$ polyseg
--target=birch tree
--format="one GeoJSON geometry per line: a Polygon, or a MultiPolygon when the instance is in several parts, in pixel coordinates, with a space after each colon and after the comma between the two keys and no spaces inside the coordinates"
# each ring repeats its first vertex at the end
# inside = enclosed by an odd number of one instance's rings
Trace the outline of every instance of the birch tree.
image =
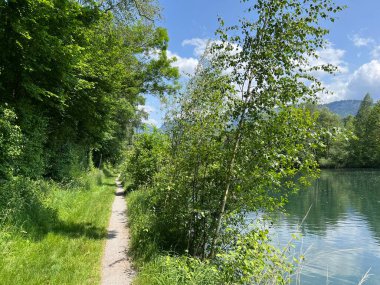
{"type": "Polygon", "coordinates": [[[318,173],[315,152],[320,144],[314,116],[306,108],[300,107],[300,103],[317,100],[317,95],[325,91],[322,85],[314,75],[316,71],[334,73],[335,67],[329,64],[312,65],[318,57],[318,51],[328,45],[324,37],[329,31],[322,25],[335,19],[334,14],[342,9],[330,0],[257,0],[251,6],[251,1],[243,0],[243,5],[249,5],[246,16],[236,25],[226,27],[223,20],[219,19],[220,27],[217,31],[218,39],[209,45],[195,75],[184,94],[174,102],[172,115],[170,119],[172,144],[170,161],[156,177],[155,196],[158,225],[164,245],[178,251],[186,251],[195,256],[214,258],[218,252],[229,248],[246,223],[246,214],[253,212],[269,213],[281,209],[289,193],[295,191],[318,173]]]}

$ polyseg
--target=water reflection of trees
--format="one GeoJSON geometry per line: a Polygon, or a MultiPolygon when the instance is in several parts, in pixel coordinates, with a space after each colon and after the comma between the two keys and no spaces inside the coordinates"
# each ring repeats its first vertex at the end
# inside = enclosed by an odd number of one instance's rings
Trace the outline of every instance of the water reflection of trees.
{"type": "Polygon", "coordinates": [[[289,199],[286,209],[289,215],[285,219],[292,220],[297,219],[302,220],[312,204],[312,207],[302,227],[301,231],[319,235],[324,235],[328,226],[334,225],[346,218],[351,213],[357,212],[361,214],[368,223],[376,238],[380,240],[380,171],[358,170],[344,170],[330,171],[322,171],[321,176],[310,189],[305,189],[289,199]]]}

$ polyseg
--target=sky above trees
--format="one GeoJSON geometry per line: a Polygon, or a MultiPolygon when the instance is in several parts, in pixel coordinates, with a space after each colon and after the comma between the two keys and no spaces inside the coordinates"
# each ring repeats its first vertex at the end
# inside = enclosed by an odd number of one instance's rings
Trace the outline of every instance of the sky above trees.
{"type": "MultiPolygon", "coordinates": [[[[334,94],[321,98],[321,102],[328,102],[347,99],[362,99],[368,91],[376,101],[380,98],[380,35],[379,24],[380,0],[336,0],[337,3],[349,6],[339,14],[336,22],[328,25],[331,34],[327,37],[330,43],[328,48],[320,52],[320,62],[324,63],[329,62],[339,67],[339,73],[334,76],[320,75],[323,82],[334,94]]],[[[192,74],[205,45],[209,39],[215,39],[214,33],[218,25],[217,19],[219,15],[229,24],[234,24],[243,13],[244,8],[240,5],[238,0],[196,0],[186,1],[160,0],[163,18],[160,24],[168,29],[170,38],[169,49],[169,55],[177,58],[175,65],[179,67],[184,80],[192,74]]],[[[158,99],[148,96],[145,109],[150,115],[148,122],[158,125],[162,124],[163,113],[158,99]]]]}

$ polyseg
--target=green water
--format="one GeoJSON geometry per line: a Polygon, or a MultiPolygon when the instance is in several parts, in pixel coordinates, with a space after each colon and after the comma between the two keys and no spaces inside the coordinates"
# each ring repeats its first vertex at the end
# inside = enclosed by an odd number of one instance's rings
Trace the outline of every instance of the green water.
{"type": "Polygon", "coordinates": [[[301,191],[290,199],[287,209],[288,214],[277,223],[275,233],[282,245],[289,240],[289,234],[295,232],[298,224],[305,216],[311,206],[310,212],[301,226],[302,239],[296,243],[296,252],[305,252],[306,257],[301,274],[301,284],[358,284],[362,276],[370,269],[370,278],[363,284],[374,285],[380,285],[380,171],[346,170],[342,171],[323,171],[320,178],[311,189],[301,191]]]}

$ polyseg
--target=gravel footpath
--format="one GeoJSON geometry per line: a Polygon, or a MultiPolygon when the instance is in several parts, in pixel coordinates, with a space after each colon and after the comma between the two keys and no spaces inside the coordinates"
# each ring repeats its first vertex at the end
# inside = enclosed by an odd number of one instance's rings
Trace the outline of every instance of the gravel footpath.
{"type": "Polygon", "coordinates": [[[130,258],[128,257],[129,243],[129,232],[127,226],[126,207],[126,203],[123,189],[120,182],[116,179],[117,188],[115,192],[115,199],[113,203],[111,216],[108,229],[108,233],[106,245],[102,261],[102,276],[101,285],[127,285],[132,284],[132,280],[135,274],[130,258]]]}

